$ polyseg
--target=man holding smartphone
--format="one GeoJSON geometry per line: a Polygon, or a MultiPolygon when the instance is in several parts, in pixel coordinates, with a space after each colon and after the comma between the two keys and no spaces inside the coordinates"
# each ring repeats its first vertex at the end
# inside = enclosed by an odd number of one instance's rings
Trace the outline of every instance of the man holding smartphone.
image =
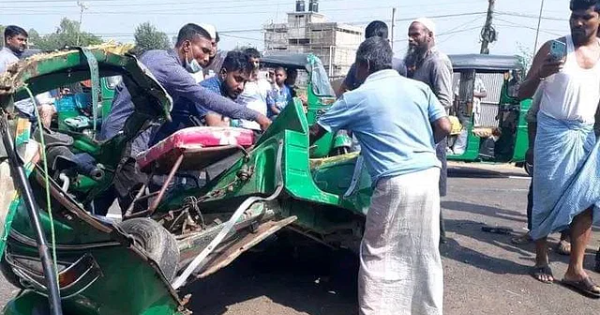
{"type": "Polygon", "coordinates": [[[591,235],[591,225],[600,219],[600,192],[597,188],[600,171],[600,159],[593,129],[596,111],[600,100],[600,43],[596,36],[600,22],[600,0],[571,0],[570,5],[571,14],[570,21],[571,34],[544,44],[537,53],[526,79],[519,88],[519,98],[531,98],[539,87],[541,95],[540,108],[538,115],[534,149],[533,201],[531,237],[536,241],[536,263],[531,272],[537,280],[551,284],[554,280],[549,264],[546,239],[548,235],[570,226],[572,247],[569,266],[561,283],[589,296],[600,297],[600,287],[593,282],[583,269],[584,254],[591,235]]]}

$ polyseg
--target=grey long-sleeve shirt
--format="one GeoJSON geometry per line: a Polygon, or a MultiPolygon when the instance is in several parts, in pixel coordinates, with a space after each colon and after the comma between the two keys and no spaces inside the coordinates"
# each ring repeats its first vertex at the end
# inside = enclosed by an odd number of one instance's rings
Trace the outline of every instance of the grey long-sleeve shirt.
{"type": "MultiPolygon", "coordinates": [[[[140,57],[140,62],[145,65],[172,98],[174,106],[184,102],[178,102],[179,99],[186,99],[191,102],[202,111],[206,109],[236,119],[256,120],[258,112],[246,108],[199,85],[191,75],[185,69],[175,50],[153,50],[145,53],[140,57]]],[[[111,112],[103,122],[99,140],[106,140],[115,136],[123,127],[127,119],[134,111],[134,106],[127,88],[121,83],[117,88],[117,93],[113,101],[111,112]]],[[[150,135],[145,131],[132,145],[132,155],[147,149],[150,135]]]]}
{"type": "Polygon", "coordinates": [[[452,106],[452,81],[453,71],[452,64],[448,56],[442,53],[434,47],[429,52],[422,64],[413,74],[411,78],[425,83],[431,88],[443,107],[448,111],[452,106]]]}

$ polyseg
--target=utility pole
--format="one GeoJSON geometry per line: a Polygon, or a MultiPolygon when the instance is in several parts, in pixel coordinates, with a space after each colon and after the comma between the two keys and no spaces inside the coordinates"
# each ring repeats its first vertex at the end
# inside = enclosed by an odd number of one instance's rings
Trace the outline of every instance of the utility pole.
{"type": "Polygon", "coordinates": [[[80,44],[80,39],[81,29],[83,14],[84,10],[87,10],[88,8],[87,4],[79,0],[77,2],[77,4],[80,8],[80,15],[78,29],[76,40],[76,45],[79,46],[80,44]]]}
{"type": "Polygon", "coordinates": [[[536,33],[534,46],[533,53],[535,55],[537,51],[538,40],[540,29],[542,17],[544,6],[544,0],[541,0],[541,4],[540,9],[538,21],[536,33]]]}
{"type": "Polygon", "coordinates": [[[391,41],[390,41],[392,50],[393,52],[394,47],[395,35],[394,37],[395,24],[395,20],[396,8],[393,8],[392,10],[391,35],[391,41]]]}
{"type": "Polygon", "coordinates": [[[496,40],[496,32],[492,25],[494,10],[495,0],[489,0],[486,21],[481,33],[481,47],[480,54],[489,54],[489,50],[488,45],[496,40]]]}

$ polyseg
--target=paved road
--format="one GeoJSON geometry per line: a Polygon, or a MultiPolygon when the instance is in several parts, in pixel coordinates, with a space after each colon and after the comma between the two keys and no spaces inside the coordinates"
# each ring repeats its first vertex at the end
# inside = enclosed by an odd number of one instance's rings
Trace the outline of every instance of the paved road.
{"type": "MultiPolygon", "coordinates": [[[[482,224],[508,226],[519,232],[526,226],[525,207],[529,181],[520,170],[509,166],[478,166],[454,165],[451,170],[449,196],[442,201],[450,241],[441,248],[444,259],[445,281],[445,315],[481,314],[576,314],[580,315],[597,314],[600,307],[600,300],[591,300],[558,285],[547,285],[537,282],[528,275],[528,269],[533,261],[533,245],[512,246],[509,236],[482,232],[482,224]]],[[[294,252],[288,247],[274,245],[259,253],[247,253],[229,267],[206,280],[193,285],[190,290],[194,297],[190,306],[194,314],[209,315],[261,315],[265,314],[298,315],[341,315],[356,314],[356,257],[347,253],[332,253],[315,245],[314,250],[294,252]]],[[[552,265],[556,276],[560,277],[565,272],[567,258],[551,253],[552,265]]],[[[594,262],[594,254],[599,244],[600,229],[596,228],[596,232],[586,260],[587,269],[591,269],[594,262]]],[[[0,300],[3,304],[11,295],[11,287],[3,283],[0,287],[0,300]]],[[[600,274],[589,272],[596,281],[600,283],[600,274]]]]}

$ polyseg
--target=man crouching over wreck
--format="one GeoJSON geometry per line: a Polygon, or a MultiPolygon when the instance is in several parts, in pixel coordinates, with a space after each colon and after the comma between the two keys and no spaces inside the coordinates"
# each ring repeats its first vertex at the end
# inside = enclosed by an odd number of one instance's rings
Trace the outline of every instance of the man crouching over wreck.
{"type": "Polygon", "coordinates": [[[356,136],[362,148],[362,153],[372,181],[374,190],[367,218],[360,252],[359,299],[360,314],[365,315],[411,314],[442,315],[443,291],[443,274],[440,254],[438,249],[440,205],[438,187],[440,164],[435,155],[435,143],[448,135],[450,131],[450,124],[445,111],[429,87],[420,82],[401,77],[392,67],[392,49],[385,39],[374,37],[366,40],[359,47],[356,58],[357,76],[364,84],[355,90],[344,94],[311,128],[311,144],[327,132],[334,132],[340,129],[351,130],[356,136]]]}

